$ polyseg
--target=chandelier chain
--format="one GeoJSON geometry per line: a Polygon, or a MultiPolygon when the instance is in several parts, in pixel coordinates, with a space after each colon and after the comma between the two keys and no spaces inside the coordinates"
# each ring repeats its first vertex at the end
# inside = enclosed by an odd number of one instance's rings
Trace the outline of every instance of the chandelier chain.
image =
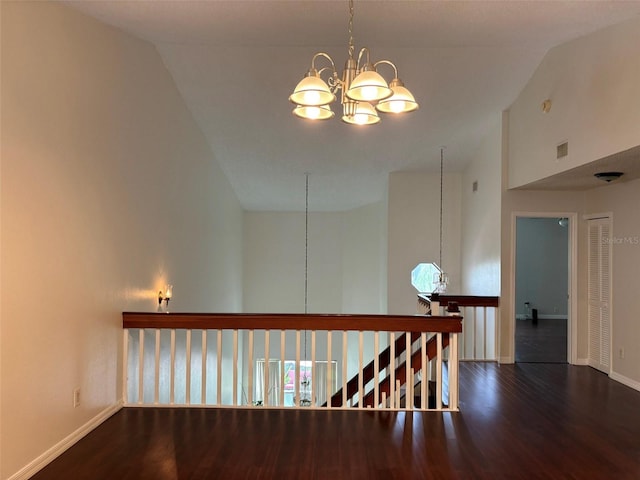
{"type": "Polygon", "coordinates": [[[305,175],[305,253],[304,276],[304,313],[307,314],[308,312],[308,209],[309,187],[309,175],[307,172],[305,175]]]}
{"type": "Polygon", "coordinates": [[[440,214],[439,237],[439,266],[441,270],[443,269],[442,260],[442,255],[443,233],[443,152],[444,148],[441,148],[440,157],[440,214]]]}
{"type": "Polygon", "coordinates": [[[355,50],[353,34],[353,29],[354,9],[353,0],[349,0],[349,22],[348,26],[349,34],[349,57],[353,57],[355,50]]]}
{"type": "MultiPolygon", "coordinates": [[[[309,174],[305,172],[305,237],[304,282],[304,310],[305,316],[308,312],[308,226],[309,204],[309,174]]],[[[307,359],[307,332],[305,329],[304,336],[304,354],[305,362],[307,359]]]]}

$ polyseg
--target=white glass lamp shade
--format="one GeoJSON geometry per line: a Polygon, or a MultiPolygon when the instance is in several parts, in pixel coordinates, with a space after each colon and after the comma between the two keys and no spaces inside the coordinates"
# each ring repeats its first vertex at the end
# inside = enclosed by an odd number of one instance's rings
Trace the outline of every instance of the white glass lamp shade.
{"type": "Polygon", "coordinates": [[[341,118],[345,123],[357,125],[370,125],[375,124],[380,122],[380,118],[375,109],[370,103],[364,102],[358,102],[355,109],[355,113],[351,115],[345,115],[341,118]]]}
{"type": "Polygon", "coordinates": [[[404,113],[414,111],[418,109],[418,103],[416,102],[414,97],[408,89],[398,80],[394,79],[390,86],[393,91],[393,95],[379,102],[376,106],[377,110],[384,113],[404,113]]]}
{"type": "Polygon", "coordinates": [[[295,115],[301,118],[311,120],[324,120],[332,118],[335,114],[331,109],[329,105],[315,106],[311,106],[299,105],[291,112],[295,115]]]}
{"type": "Polygon", "coordinates": [[[347,97],[353,100],[365,102],[377,102],[389,97],[394,93],[382,76],[373,70],[365,70],[356,76],[351,83],[346,93],[347,97]]]}
{"type": "Polygon", "coordinates": [[[299,82],[289,100],[297,105],[308,106],[321,106],[326,105],[332,102],[336,99],[335,95],[331,92],[329,86],[320,77],[311,75],[304,78],[299,82]]]}

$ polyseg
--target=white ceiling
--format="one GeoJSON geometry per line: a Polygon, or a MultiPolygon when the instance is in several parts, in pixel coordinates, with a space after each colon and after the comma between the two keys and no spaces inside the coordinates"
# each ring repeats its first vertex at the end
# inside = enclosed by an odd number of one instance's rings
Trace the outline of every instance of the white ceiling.
{"type": "Polygon", "coordinates": [[[640,1],[355,1],[354,33],[356,48],[369,47],[373,60],[389,59],[397,65],[400,76],[420,104],[419,111],[400,117],[383,117],[381,124],[369,127],[356,127],[344,124],[337,118],[316,124],[294,118],[288,96],[309,67],[314,52],[327,51],[340,68],[347,56],[348,1],[215,1],[114,0],[64,2],[103,21],[155,44],[185,101],[208,140],[215,156],[247,210],[304,210],[304,173],[310,173],[310,209],[315,210],[346,210],[382,199],[389,171],[439,171],[439,147],[446,145],[445,166],[446,171],[461,171],[470,160],[484,135],[500,120],[501,111],[509,107],[533,73],[546,52],[553,46],[640,14],[640,1]]]}

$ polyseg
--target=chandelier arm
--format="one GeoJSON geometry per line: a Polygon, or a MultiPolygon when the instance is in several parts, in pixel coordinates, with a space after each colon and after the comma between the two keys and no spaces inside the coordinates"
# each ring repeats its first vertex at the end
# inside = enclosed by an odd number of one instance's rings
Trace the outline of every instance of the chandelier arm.
{"type": "Polygon", "coordinates": [[[338,76],[336,71],[334,71],[332,76],[328,79],[327,83],[329,86],[331,91],[335,94],[339,89],[344,88],[344,84],[343,82],[338,76]]]}
{"type": "Polygon", "coordinates": [[[320,57],[327,59],[331,65],[331,67],[325,67],[321,70],[323,70],[327,68],[331,68],[333,72],[336,72],[336,69],[335,64],[333,60],[327,53],[323,52],[317,52],[313,57],[311,63],[311,67],[314,71],[316,69],[315,64],[316,59],[320,57]]]}
{"type": "Polygon", "coordinates": [[[392,67],[394,71],[394,78],[398,78],[398,72],[397,68],[394,63],[388,60],[380,60],[376,62],[375,62],[373,66],[376,71],[377,71],[378,64],[379,65],[384,64],[388,65],[392,67]]]}
{"type": "Polygon", "coordinates": [[[361,72],[361,60],[364,53],[366,53],[366,63],[365,65],[370,63],[370,60],[369,51],[367,47],[362,47],[358,55],[356,66],[357,68],[357,72],[361,72]]]}
{"type": "Polygon", "coordinates": [[[324,72],[328,70],[331,72],[331,77],[336,72],[335,68],[331,67],[323,67],[319,70],[318,71],[318,75],[322,75],[322,72],[324,72]]]}
{"type": "Polygon", "coordinates": [[[327,82],[333,94],[342,87],[342,81],[339,79],[337,70],[334,62],[330,55],[324,52],[318,52],[312,57],[311,67],[311,71],[315,71],[319,77],[325,71],[330,71],[331,73],[327,81],[327,82]],[[323,67],[318,70],[316,68],[315,63],[318,58],[323,58],[327,60],[331,65],[323,67]]]}
{"type": "Polygon", "coordinates": [[[330,88],[331,92],[335,94],[342,86],[342,82],[339,78],[336,70],[332,67],[326,66],[328,67],[324,67],[317,71],[320,78],[324,71],[329,71],[332,73],[327,80],[327,83],[330,88]]]}

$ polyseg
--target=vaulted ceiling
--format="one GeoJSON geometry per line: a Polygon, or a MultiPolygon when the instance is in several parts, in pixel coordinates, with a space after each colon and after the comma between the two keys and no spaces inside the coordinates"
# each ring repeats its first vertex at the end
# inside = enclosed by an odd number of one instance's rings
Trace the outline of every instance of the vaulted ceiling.
{"type": "Polygon", "coordinates": [[[294,118],[288,96],[309,67],[312,55],[321,50],[331,55],[340,69],[347,56],[348,32],[348,1],[294,1],[230,1],[100,0],[63,2],[105,22],[154,44],[242,204],[248,210],[299,210],[305,207],[300,193],[305,173],[310,173],[313,210],[345,210],[382,199],[388,174],[397,171],[438,172],[440,146],[446,146],[446,171],[461,171],[472,158],[475,148],[519,94],[549,48],[640,14],[639,1],[355,1],[354,33],[356,48],[368,47],[374,60],[389,59],[397,65],[400,76],[420,104],[420,110],[401,117],[384,116],[380,124],[368,127],[345,125],[338,117],[318,124],[294,118]]]}

